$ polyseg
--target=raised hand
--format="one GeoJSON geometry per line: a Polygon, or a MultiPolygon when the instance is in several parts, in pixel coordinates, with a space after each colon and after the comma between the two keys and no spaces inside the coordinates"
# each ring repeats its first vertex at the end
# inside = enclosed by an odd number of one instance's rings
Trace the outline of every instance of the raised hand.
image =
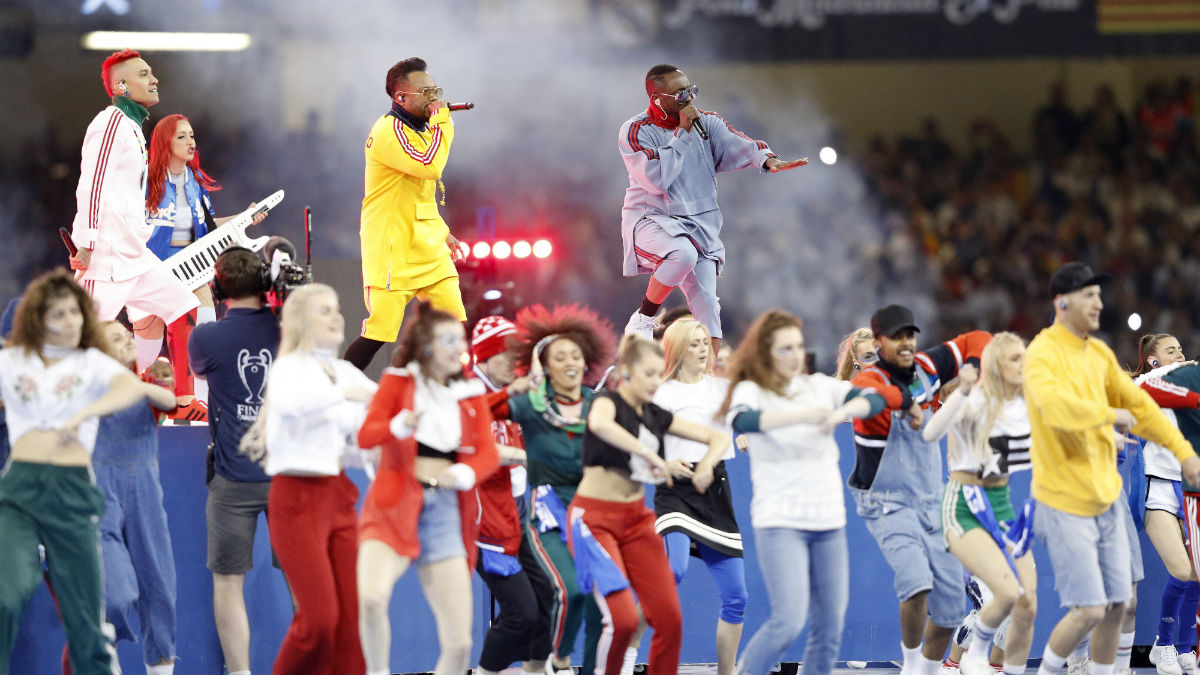
{"type": "Polygon", "coordinates": [[[796,160],[786,161],[780,159],[776,157],[772,157],[767,159],[764,165],[767,171],[773,173],[777,173],[806,165],[809,161],[808,158],[801,158],[796,160]]]}

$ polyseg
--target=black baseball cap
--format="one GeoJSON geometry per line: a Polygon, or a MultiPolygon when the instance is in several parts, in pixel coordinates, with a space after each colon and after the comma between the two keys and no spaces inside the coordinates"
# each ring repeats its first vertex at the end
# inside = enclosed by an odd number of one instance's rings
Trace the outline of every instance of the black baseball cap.
{"type": "Polygon", "coordinates": [[[1105,283],[1112,278],[1107,274],[1094,274],[1091,268],[1084,263],[1073,261],[1060,266],[1052,275],[1050,281],[1050,287],[1051,297],[1076,291],[1087,286],[1105,283]]]}
{"type": "Polygon", "coordinates": [[[881,335],[891,337],[905,328],[911,328],[916,332],[921,332],[916,325],[912,311],[903,306],[894,304],[883,307],[873,314],[870,324],[872,331],[876,336],[881,335]]]}

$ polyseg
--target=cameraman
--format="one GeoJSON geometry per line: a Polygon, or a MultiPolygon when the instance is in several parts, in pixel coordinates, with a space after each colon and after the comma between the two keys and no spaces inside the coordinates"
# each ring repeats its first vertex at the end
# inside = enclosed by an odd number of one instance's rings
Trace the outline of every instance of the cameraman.
{"type": "Polygon", "coordinates": [[[219,255],[215,263],[215,292],[226,299],[227,311],[219,321],[196,326],[188,342],[189,357],[195,376],[208,379],[210,422],[213,442],[209,449],[207,480],[209,495],[206,506],[207,538],[207,566],[213,573],[213,601],[216,626],[229,675],[249,675],[249,628],[243,589],[245,573],[253,567],[253,547],[258,517],[267,509],[270,479],[259,465],[238,452],[240,440],[259,415],[267,376],[280,342],[280,330],[265,297],[270,286],[265,263],[251,250],[234,245],[219,255]]]}

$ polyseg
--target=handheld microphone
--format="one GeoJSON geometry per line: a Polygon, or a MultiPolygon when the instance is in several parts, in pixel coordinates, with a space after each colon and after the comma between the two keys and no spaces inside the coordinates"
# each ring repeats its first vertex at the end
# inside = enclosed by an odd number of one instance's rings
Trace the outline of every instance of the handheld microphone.
{"type": "Polygon", "coordinates": [[[76,255],[78,251],[77,247],[74,243],[67,228],[63,227],[59,227],[59,232],[61,239],[72,257],[76,255]]]}
{"type": "Polygon", "coordinates": [[[693,126],[699,134],[702,139],[707,140],[709,139],[709,135],[704,127],[700,116],[692,121],[693,126]]]}
{"type": "Polygon", "coordinates": [[[457,103],[448,103],[446,108],[451,111],[461,111],[470,110],[474,109],[475,105],[473,102],[459,102],[457,103]]]}

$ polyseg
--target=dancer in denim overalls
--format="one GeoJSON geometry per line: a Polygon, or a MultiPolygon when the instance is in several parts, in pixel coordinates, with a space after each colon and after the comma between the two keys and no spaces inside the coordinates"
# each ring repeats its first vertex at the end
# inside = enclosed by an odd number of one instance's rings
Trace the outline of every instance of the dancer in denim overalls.
{"type": "Polygon", "coordinates": [[[915,335],[918,331],[910,309],[892,304],[877,311],[870,320],[880,358],[876,365],[865,369],[852,380],[857,387],[882,393],[889,406],[876,416],[854,421],[856,464],[848,482],[857,505],[857,510],[895,573],[894,586],[899,601],[903,659],[902,675],[935,675],[965,606],[961,565],[946,550],[942,535],[940,510],[944,473],[940,445],[922,439],[921,430],[927,412],[935,409],[940,385],[956,377],[960,367],[969,361],[978,365],[979,357],[991,336],[982,330],[966,333],[924,352],[917,352],[915,335]]]}
{"type": "MultiPolygon", "coordinates": [[[[100,521],[101,549],[104,572],[106,619],[115,627],[117,640],[140,640],[148,675],[171,675],[176,654],[176,571],[159,473],[158,416],[162,412],[145,400],[135,405],[101,419],[93,460],[96,484],[104,491],[106,499],[105,512],[100,521]],[[134,634],[131,614],[137,612],[140,633],[134,634]]],[[[136,358],[136,347],[132,333],[116,321],[104,324],[103,329],[109,349],[121,364],[133,369],[136,358]]],[[[152,383],[171,389],[173,383],[169,375],[152,383]]],[[[170,374],[170,366],[165,361],[160,362],[170,374]]],[[[157,364],[146,373],[158,369],[157,364]]]]}

